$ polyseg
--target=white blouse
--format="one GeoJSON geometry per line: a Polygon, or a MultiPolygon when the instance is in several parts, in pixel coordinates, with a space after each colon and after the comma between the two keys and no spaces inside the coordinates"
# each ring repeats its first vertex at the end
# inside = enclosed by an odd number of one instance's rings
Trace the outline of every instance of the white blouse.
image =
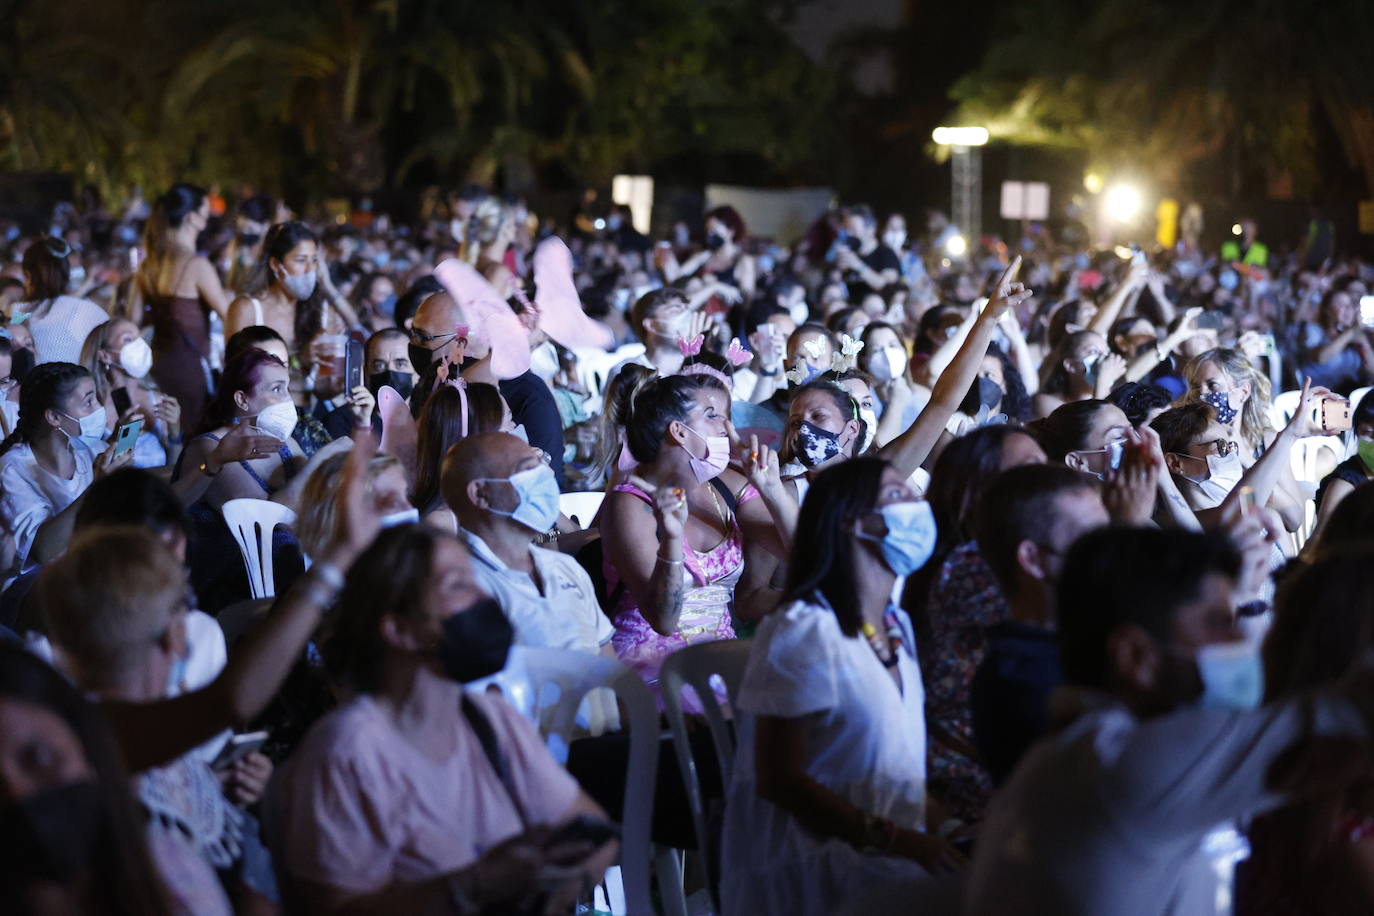
{"type": "Polygon", "coordinates": [[[798,823],[791,814],[758,795],[755,772],[755,725],[758,715],[799,720],[805,730],[806,774],[865,812],[892,820],[901,829],[923,829],[926,799],[924,696],[919,668],[911,652],[910,624],[899,610],[908,644],[898,651],[899,688],[863,636],[845,637],[832,610],[824,604],[796,602],[765,618],[757,630],[735,708],[739,714],[739,745],[725,812],[722,891],[725,914],[761,914],[834,913],[854,892],[886,883],[919,880],[924,873],[914,862],[860,850],[841,839],[820,837],[798,823]]]}
{"type": "Polygon", "coordinates": [[[18,444],[0,456],[0,526],[14,537],[17,560],[21,571],[29,566],[27,558],[35,535],[41,525],[70,506],[92,484],[94,455],[83,440],[74,437],[71,442],[76,467],[72,479],[65,479],[41,467],[27,442],[18,444]]]}

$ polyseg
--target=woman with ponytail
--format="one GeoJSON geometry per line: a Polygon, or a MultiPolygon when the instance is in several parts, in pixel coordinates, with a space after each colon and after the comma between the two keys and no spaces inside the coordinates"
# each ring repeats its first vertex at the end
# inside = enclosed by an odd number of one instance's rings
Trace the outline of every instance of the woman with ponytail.
{"type": "Polygon", "coordinates": [[[151,323],[154,329],[152,378],[180,404],[186,420],[194,426],[204,410],[210,386],[210,340],[207,310],[214,310],[222,319],[227,317],[229,301],[214,266],[197,251],[196,242],[209,221],[209,202],[203,189],[179,182],[158,198],[145,230],[145,257],[136,274],[130,292],[130,317],[139,324],[151,323]]]}
{"type": "Polygon", "coordinates": [[[8,575],[61,554],[69,539],[80,498],[95,479],[129,462],[130,451],[115,458],[113,444],[106,448],[103,438],[106,414],[96,395],[94,380],[86,369],[72,363],[42,363],[31,371],[22,387],[18,420],[14,432],[0,444],[0,527],[13,538],[18,569],[8,571],[8,575]]]}

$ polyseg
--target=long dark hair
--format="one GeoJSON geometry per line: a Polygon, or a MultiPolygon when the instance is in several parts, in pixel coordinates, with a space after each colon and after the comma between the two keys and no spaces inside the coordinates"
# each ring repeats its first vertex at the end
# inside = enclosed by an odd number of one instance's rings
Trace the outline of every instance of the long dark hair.
{"type": "MultiPolygon", "coordinates": [[[[270,266],[271,261],[275,260],[280,263],[302,242],[310,241],[315,243],[321,257],[324,253],[317,236],[304,222],[290,221],[273,225],[265,236],[261,254],[245,285],[245,295],[259,296],[266,292],[277,279],[270,266]]],[[[298,347],[303,348],[323,327],[323,293],[318,283],[310,298],[296,303],[294,326],[295,340],[298,347]]]]}
{"type": "MultiPolygon", "coordinates": [[[[853,448],[856,452],[861,445],[866,433],[867,425],[861,416],[858,402],[846,388],[832,379],[836,377],[828,372],[826,375],[812,380],[798,388],[792,399],[794,401],[803,394],[810,391],[819,391],[830,397],[838,411],[848,420],[855,420],[859,427],[859,432],[853,443],[853,448]]],[[[792,453],[791,438],[784,433],[780,456],[783,461],[792,461],[796,456],[792,453]]],[[[857,373],[851,377],[863,378],[857,373]]]]}
{"type": "Polygon", "coordinates": [[[720,390],[720,382],[705,375],[672,375],[655,379],[639,390],[633,400],[630,413],[626,420],[626,437],[632,456],[638,461],[646,464],[654,462],[659,456],[668,427],[673,421],[684,422],[695,401],[696,392],[710,388],[720,390]]]}
{"type": "Polygon", "coordinates": [[[858,596],[860,591],[855,564],[856,539],[852,531],[855,522],[875,509],[880,493],[882,475],[888,464],[877,457],[858,457],[826,468],[813,481],[802,504],[797,530],[807,534],[794,540],[782,602],[813,601],[818,594],[830,605],[844,634],[853,637],[859,633],[862,620],[858,596]]]}
{"type": "MultiPolygon", "coordinates": [[[[170,906],[148,851],[145,836],[116,744],[107,722],[96,707],[51,667],[19,646],[0,644],[0,696],[30,704],[58,716],[75,734],[95,775],[101,813],[100,823],[90,864],[92,870],[89,886],[100,912],[114,916],[170,913],[170,906]]],[[[25,912],[24,887],[9,886],[0,888],[0,911],[25,912]]]]}
{"type": "Polygon", "coordinates": [[[38,317],[43,317],[49,309],[53,300],[66,292],[70,277],[70,268],[68,257],[71,251],[70,246],[64,239],[46,236],[35,241],[25,250],[22,261],[23,270],[28,276],[27,300],[39,303],[33,310],[38,317]]]}
{"type": "MultiPolygon", "coordinates": [[[[412,502],[422,513],[435,509],[441,498],[441,471],[443,460],[449,449],[463,437],[463,399],[458,390],[448,385],[441,385],[425,402],[417,427],[416,472],[412,502]]],[[[503,414],[499,391],[494,385],[475,383],[466,387],[467,417],[467,436],[499,430],[503,414]]]]}
{"type": "Polygon", "coordinates": [[[83,367],[70,363],[52,362],[38,365],[28,374],[20,390],[19,415],[13,432],[0,443],[0,456],[20,443],[32,444],[43,428],[45,410],[56,408],[58,404],[71,396],[77,384],[84,378],[90,377],[90,372],[83,367]]]}
{"type": "MultiPolygon", "coordinates": [[[[174,252],[173,236],[188,216],[199,210],[206,197],[205,189],[185,183],[176,183],[156,199],[144,230],[145,259],[138,269],[135,279],[145,296],[156,296],[174,252]]],[[[174,288],[169,294],[176,295],[174,288]]]]}
{"type": "Polygon", "coordinates": [[[262,369],[266,366],[285,367],[276,356],[255,347],[250,347],[239,353],[227,362],[224,368],[220,383],[213,400],[207,404],[198,433],[205,433],[232,424],[237,407],[233,399],[234,393],[251,389],[260,382],[262,369]]]}
{"type": "Polygon", "coordinates": [[[1109,405],[1107,401],[1092,399],[1064,403],[1046,417],[1031,422],[1027,427],[1041,445],[1050,461],[1061,463],[1069,452],[1083,450],[1088,435],[1092,429],[1098,412],[1109,405]]]}
{"type": "Polygon", "coordinates": [[[331,629],[324,641],[323,648],[326,669],[335,681],[363,694],[379,690],[386,648],[379,634],[379,622],[386,613],[414,620],[424,615],[427,587],[435,571],[434,559],[438,542],[451,536],[420,524],[407,524],[384,530],[350,567],[331,629]]]}

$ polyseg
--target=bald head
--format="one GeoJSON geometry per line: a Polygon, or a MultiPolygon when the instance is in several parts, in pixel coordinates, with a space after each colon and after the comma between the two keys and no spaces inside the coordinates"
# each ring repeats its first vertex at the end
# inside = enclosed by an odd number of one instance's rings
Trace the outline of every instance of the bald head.
{"type": "Polygon", "coordinates": [[[504,522],[506,518],[488,513],[488,506],[510,512],[518,502],[512,486],[478,482],[506,479],[514,474],[539,465],[542,460],[536,450],[513,435],[499,432],[490,432],[470,436],[461,440],[452,447],[444,459],[441,470],[441,491],[445,502],[458,518],[463,527],[471,529],[493,521],[504,522]]]}

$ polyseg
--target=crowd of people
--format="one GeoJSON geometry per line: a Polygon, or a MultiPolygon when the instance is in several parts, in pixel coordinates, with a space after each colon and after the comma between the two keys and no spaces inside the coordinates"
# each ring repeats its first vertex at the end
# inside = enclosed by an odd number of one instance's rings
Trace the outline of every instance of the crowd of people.
{"type": "Polygon", "coordinates": [[[1315,237],[1299,247],[1263,246],[1254,227],[1216,251],[1189,237],[1168,248],[1084,250],[1037,226],[1015,243],[979,238],[958,258],[938,213],[910,235],[906,218],[857,204],[827,211],[798,240],[757,238],[729,205],[646,237],[624,205],[558,223],[476,185],[431,197],[408,225],[368,208],[330,221],[306,220],[266,194],[235,201],[183,183],[121,209],[59,207],[41,235],[10,227],[0,248],[0,771],[5,912],[212,913],[591,913],[593,890],[617,859],[626,748],[589,732],[560,764],[533,723],[487,683],[521,645],[617,658],[664,704],[663,663],[688,645],[749,639],[748,664],[728,705],[738,746],[730,773],[702,755],[703,786],[722,812],[703,837],[685,829],[678,769],[659,767],[654,838],[719,863],[687,874],[694,903],[730,915],[818,913],[1348,913],[1374,910],[1374,671],[1374,527],[1374,267],[1315,237]],[[268,595],[224,514],[243,500],[288,510],[270,536],[268,595]]]}

